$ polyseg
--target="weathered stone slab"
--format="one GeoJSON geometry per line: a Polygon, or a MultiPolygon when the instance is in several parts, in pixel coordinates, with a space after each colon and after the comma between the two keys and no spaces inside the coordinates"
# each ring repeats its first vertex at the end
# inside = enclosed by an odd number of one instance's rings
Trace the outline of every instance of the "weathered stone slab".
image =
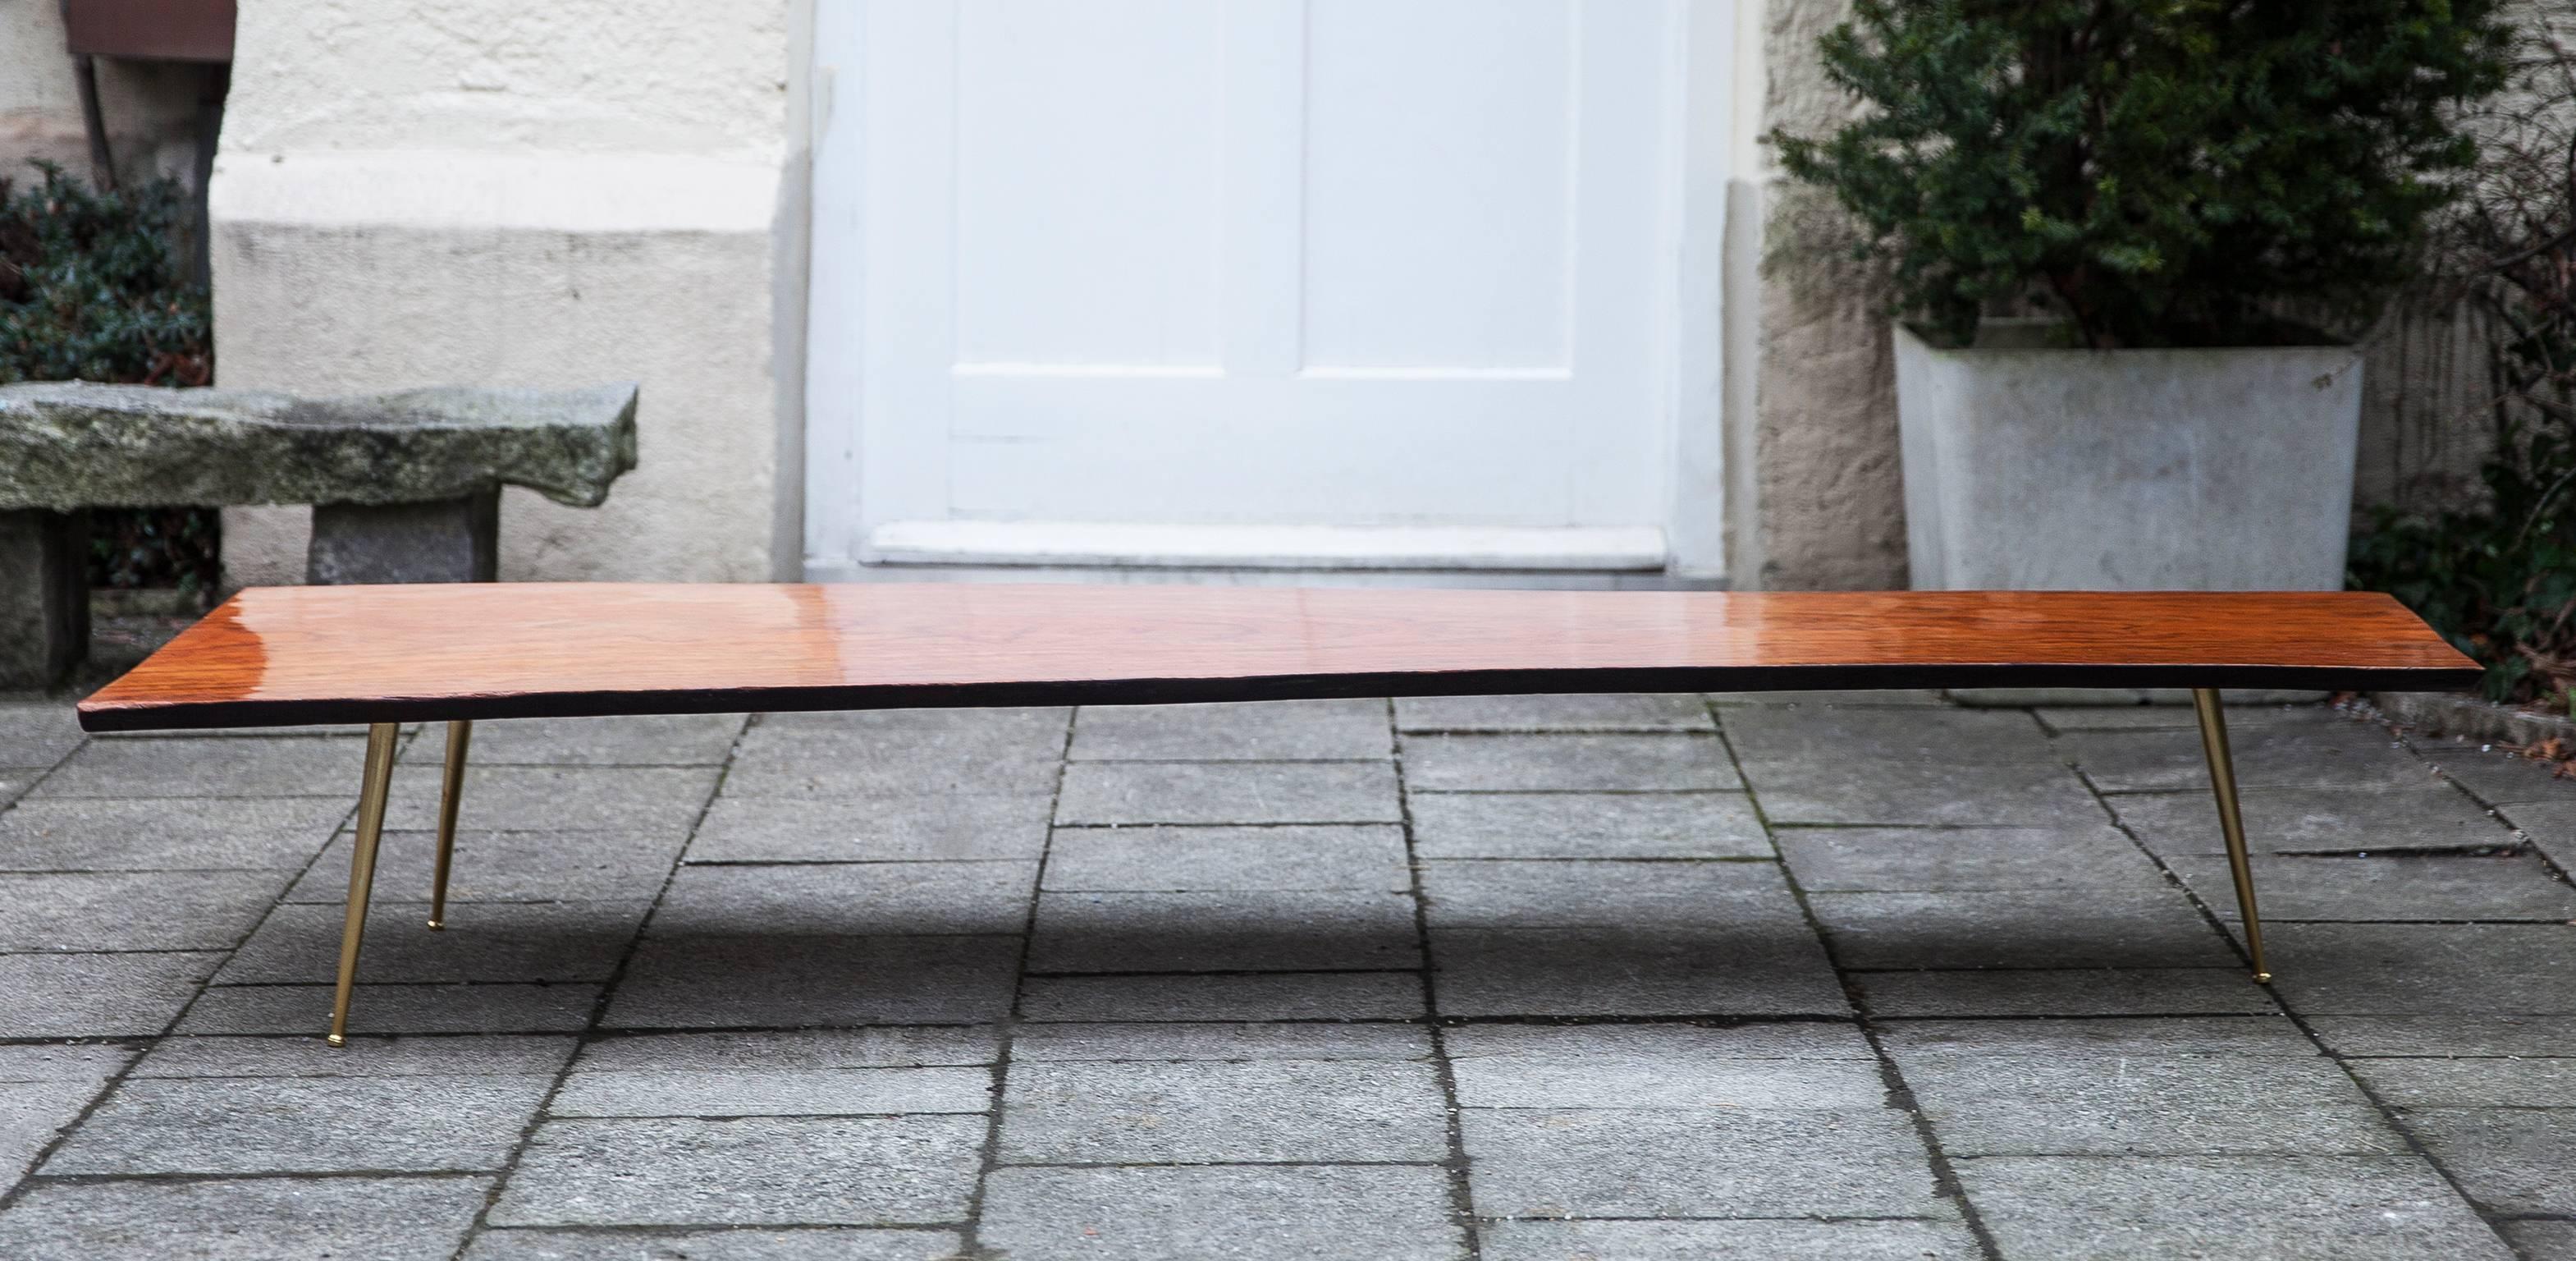
{"type": "Polygon", "coordinates": [[[444,387],[345,398],[305,399],[264,391],[64,383],[0,385],[0,508],[66,511],[98,506],[297,504],[398,504],[460,499],[500,484],[521,485],[567,505],[590,507],[604,502],[611,482],[636,465],[635,385],[622,383],[570,391],[444,387]]]}

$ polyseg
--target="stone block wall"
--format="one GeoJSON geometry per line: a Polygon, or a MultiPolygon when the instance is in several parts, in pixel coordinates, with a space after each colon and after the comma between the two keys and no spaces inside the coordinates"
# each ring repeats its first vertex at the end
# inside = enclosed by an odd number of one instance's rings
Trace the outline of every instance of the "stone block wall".
{"type": "MultiPolygon", "coordinates": [[[[598,510],[567,509],[514,490],[503,501],[500,569],[503,579],[742,581],[794,576],[800,563],[806,25],[801,0],[516,3],[512,0],[404,0],[354,7],[327,0],[242,0],[232,99],[210,189],[217,354],[223,384],[332,394],[445,383],[566,387],[640,379],[640,465],[598,510]]],[[[226,566],[237,583],[300,581],[308,512],[275,507],[227,512],[226,566]]]]}

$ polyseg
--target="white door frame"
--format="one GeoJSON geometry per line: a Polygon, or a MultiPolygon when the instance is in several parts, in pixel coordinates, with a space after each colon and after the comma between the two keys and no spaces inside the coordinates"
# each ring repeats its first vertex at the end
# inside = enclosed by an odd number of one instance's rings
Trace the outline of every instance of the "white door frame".
{"type": "MultiPolygon", "coordinates": [[[[1678,121],[1666,146],[1668,204],[1661,208],[1658,253],[1673,262],[1656,297],[1658,426],[1670,454],[1665,489],[1666,574],[1695,584],[1725,580],[1725,250],[1729,180],[1744,177],[1761,106],[1758,24],[1760,6],[1747,0],[1682,0],[1666,90],[1678,96],[1669,115],[1678,121]]],[[[809,580],[936,579],[944,571],[929,565],[862,565],[868,522],[858,496],[865,449],[859,355],[841,348],[862,345],[865,202],[861,84],[842,80],[863,65],[866,5],[859,0],[822,0],[814,5],[810,105],[813,142],[805,354],[804,573],[809,580]]]]}

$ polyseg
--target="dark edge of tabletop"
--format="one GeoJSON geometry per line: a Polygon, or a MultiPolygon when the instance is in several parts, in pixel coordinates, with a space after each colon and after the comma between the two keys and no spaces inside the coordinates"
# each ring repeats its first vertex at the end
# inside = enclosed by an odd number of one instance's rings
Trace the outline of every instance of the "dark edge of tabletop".
{"type": "Polygon", "coordinates": [[[2450,691],[2476,684],[2482,673],[2475,667],[2333,667],[2272,665],[1910,663],[1788,666],[1490,670],[966,683],[929,685],[856,685],[595,691],[537,691],[471,696],[181,701],[79,707],[79,726],[91,733],[392,722],[672,714],[1081,705],[1132,705],[1395,696],[1452,696],[1611,692],[1729,692],[1999,688],[2209,688],[2329,691],[2450,691]]]}

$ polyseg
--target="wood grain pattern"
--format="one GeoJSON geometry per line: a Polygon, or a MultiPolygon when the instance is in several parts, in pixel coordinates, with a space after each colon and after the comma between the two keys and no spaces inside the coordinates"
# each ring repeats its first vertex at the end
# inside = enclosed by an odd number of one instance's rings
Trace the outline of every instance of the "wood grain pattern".
{"type": "Polygon", "coordinates": [[[1247,700],[1339,696],[1986,686],[2181,686],[2444,689],[2472,683],[2478,669],[2390,597],[2371,593],[1698,593],[919,584],[797,585],[460,584],[246,589],[79,708],[85,729],[107,730],[679,712],[1247,700]]]}

